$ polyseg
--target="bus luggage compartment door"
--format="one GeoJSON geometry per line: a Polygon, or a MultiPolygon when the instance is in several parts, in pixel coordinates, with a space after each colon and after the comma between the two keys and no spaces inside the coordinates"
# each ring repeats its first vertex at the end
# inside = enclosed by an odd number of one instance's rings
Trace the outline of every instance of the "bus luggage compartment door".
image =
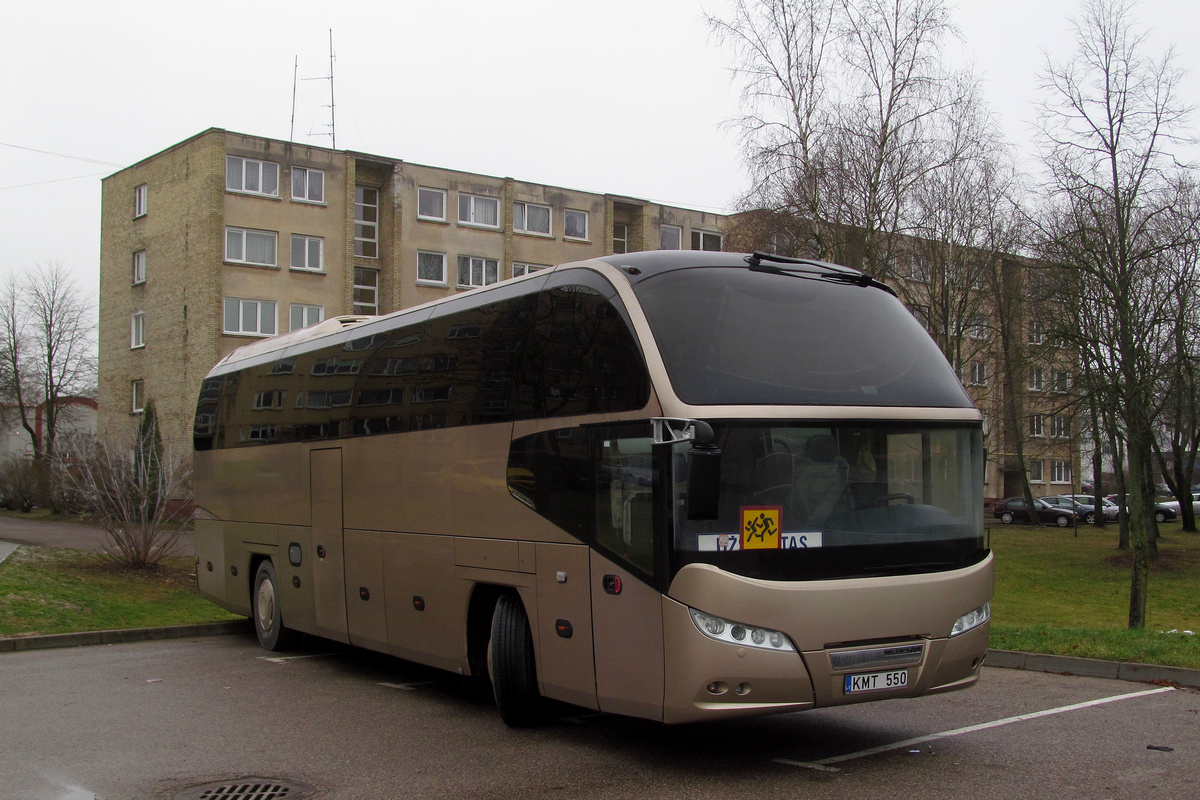
{"type": "Polygon", "coordinates": [[[311,506],[313,585],[317,634],[348,644],[344,559],[342,472],[341,449],[311,450],[310,464],[311,506]]]}
{"type": "Polygon", "coordinates": [[[661,721],[663,717],[664,687],[664,662],[661,593],[596,551],[591,551],[591,585],[597,696],[601,711],[661,721]]]}

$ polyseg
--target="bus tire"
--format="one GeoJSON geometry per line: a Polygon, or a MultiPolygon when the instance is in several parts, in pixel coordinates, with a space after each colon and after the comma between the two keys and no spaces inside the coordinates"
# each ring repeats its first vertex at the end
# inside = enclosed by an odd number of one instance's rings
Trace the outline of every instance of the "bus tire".
{"type": "Polygon", "coordinates": [[[252,595],[252,617],[254,621],[256,635],[261,646],[269,651],[285,649],[294,641],[294,632],[284,626],[282,620],[279,584],[273,564],[270,560],[263,560],[257,569],[252,595]]]}
{"type": "Polygon", "coordinates": [[[496,704],[502,719],[509,727],[527,727],[538,722],[538,692],[533,644],[527,616],[519,596],[513,592],[506,592],[498,597],[493,613],[488,653],[488,666],[496,704]]]}

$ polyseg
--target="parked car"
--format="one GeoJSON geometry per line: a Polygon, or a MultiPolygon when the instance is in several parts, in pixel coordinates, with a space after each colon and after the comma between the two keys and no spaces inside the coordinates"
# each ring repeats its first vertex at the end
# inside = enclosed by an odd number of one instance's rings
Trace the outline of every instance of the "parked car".
{"type": "Polygon", "coordinates": [[[1083,521],[1090,525],[1096,522],[1096,512],[1093,505],[1078,498],[1084,496],[1066,495],[1058,495],[1040,498],[1053,507],[1072,510],[1083,521]]]}
{"type": "MultiPolygon", "coordinates": [[[[1108,499],[1101,497],[1102,511],[1104,518],[1110,521],[1117,520],[1119,516],[1119,508],[1118,504],[1108,499]]],[[[1089,507],[1093,507],[1095,498],[1092,494],[1073,494],[1065,496],[1089,507]]],[[[1093,520],[1088,520],[1089,524],[1092,524],[1093,520]]]]}
{"type": "MultiPolygon", "coordinates": [[[[1200,492],[1192,492],[1191,494],[1193,511],[1197,514],[1200,514],[1200,492]]],[[[1161,504],[1173,510],[1178,515],[1181,511],[1179,500],[1169,500],[1161,504]]]]}
{"type": "MultiPolygon", "coordinates": [[[[1171,504],[1161,503],[1155,503],[1155,520],[1160,523],[1173,520],[1177,518],[1179,514],[1179,507],[1177,501],[1171,504]]],[[[1105,499],[1116,504],[1121,496],[1114,494],[1106,497],[1105,499]]],[[[1129,495],[1125,495],[1126,508],[1129,504],[1129,495]]]]}
{"type": "MultiPolygon", "coordinates": [[[[1031,518],[1024,499],[1020,497],[999,500],[993,507],[993,516],[1005,524],[1010,524],[1016,522],[1030,522],[1031,518]]],[[[1057,507],[1039,498],[1034,498],[1034,504],[1041,522],[1046,523],[1052,522],[1060,527],[1068,527],[1075,523],[1076,516],[1075,511],[1069,507],[1057,507]]]]}

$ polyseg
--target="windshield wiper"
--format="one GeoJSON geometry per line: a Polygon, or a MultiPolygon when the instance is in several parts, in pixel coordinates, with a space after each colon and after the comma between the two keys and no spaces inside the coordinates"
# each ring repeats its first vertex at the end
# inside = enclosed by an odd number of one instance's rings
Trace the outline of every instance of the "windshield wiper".
{"type": "Polygon", "coordinates": [[[863,287],[872,287],[881,289],[895,296],[895,292],[887,285],[862,272],[821,261],[787,257],[757,251],[745,258],[751,271],[813,279],[828,280],[863,287]]]}

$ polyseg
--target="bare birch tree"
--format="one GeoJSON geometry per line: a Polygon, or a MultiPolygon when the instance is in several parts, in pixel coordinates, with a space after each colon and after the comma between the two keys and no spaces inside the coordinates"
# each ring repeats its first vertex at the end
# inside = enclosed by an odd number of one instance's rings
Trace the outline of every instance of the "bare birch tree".
{"type": "Polygon", "coordinates": [[[1076,53],[1064,62],[1048,61],[1043,74],[1046,99],[1041,108],[1042,158],[1046,173],[1043,207],[1039,217],[1040,255],[1058,271],[1054,283],[1063,289],[1064,305],[1080,313],[1056,333],[1077,346],[1088,359],[1097,384],[1109,387],[1126,436],[1130,483],[1130,537],[1133,560],[1128,625],[1132,628],[1145,627],[1151,540],[1146,525],[1153,507],[1153,440],[1165,365],[1173,360],[1174,302],[1182,276],[1170,267],[1170,253],[1185,242],[1194,226],[1175,217],[1183,177],[1172,154],[1190,110],[1178,95],[1180,75],[1170,50],[1156,61],[1147,56],[1145,37],[1134,30],[1128,3],[1117,0],[1086,0],[1075,23],[1076,53]]]}

